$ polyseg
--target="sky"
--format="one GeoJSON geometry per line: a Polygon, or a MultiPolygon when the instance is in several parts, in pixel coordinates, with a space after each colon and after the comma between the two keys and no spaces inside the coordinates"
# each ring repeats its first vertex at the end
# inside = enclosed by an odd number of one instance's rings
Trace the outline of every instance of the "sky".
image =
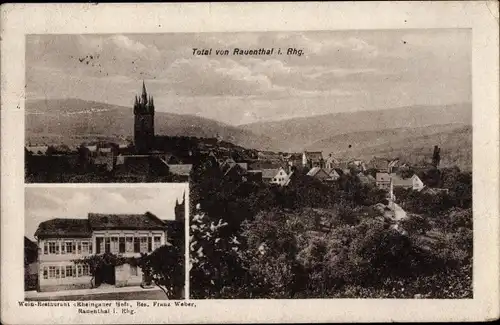
{"type": "Polygon", "coordinates": [[[25,236],[34,241],[34,234],[40,223],[53,218],[71,218],[86,219],[89,213],[132,214],[141,214],[149,211],[161,219],[171,220],[175,218],[174,209],[177,199],[181,202],[185,189],[185,184],[174,184],[168,187],[126,187],[122,186],[101,188],[97,187],[52,187],[26,187],[25,192],[25,236]]]}
{"type": "Polygon", "coordinates": [[[153,95],[157,111],[195,115],[234,125],[340,112],[383,109],[415,105],[440,105],[471,102],[471,33],[469,29],[445,29],[401,30],[279,32],[127,34],[71,35],[28,35],[26,42],[26,99],[76,98],[132,107],[135,95],[139,94],[144,79],[149,93],[153,95]],[[246,49],[275,48],[273,56],[250,56],[232,55],[234,48],[246,49]],[[211,56],[193,55],[193,48],[213,49],[211,56]],[[304,51],[301,56],[283,53],[290,47],[304,51]],[[217,49],[229,49],[231,53],[227,56],[214,55],[217,49]],[[279,47],[283,54],[276,54],[279,47]]]}

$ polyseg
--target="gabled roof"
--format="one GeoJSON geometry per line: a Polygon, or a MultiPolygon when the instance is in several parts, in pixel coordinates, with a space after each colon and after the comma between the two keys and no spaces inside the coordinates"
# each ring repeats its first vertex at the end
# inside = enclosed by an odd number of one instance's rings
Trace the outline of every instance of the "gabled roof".
{"type": "Polygon", "coordinates": [[[164,222],[151,213],[146,212],[145,214],[108,214],[88,213],[88,222],[92,230],[130,229],[153,230],[162,230],[166,228],[164,222]]]}
{"type": "Polygon", "coordinates": [[[48,148],[48,146],[29,146],[25,148],[27,149],[27,150],[35,154],[39,153],[44,154],[47,152],[48,148]]]}
{"type": "Polygon", "coordinates": [[[262,174],[262,178],[273,178],[278,174],[279,170],[280,169],[261,169],[262,174]]]}
{"type": "Polygon", "coordinates": [[[169,166],[168,164],[169,170],[169,172],[176,175],[185,176],[189,176],[191,172],[193,164],[170,164],[169,166]]]}
{"type": "Polygon", "coordinates": [[[315,176],[322,171],[327,175],[329,174],[320,167],[313,167],[307,174],[307,176],[311,176],[313,177],[315,176]]]}
{"type": "Polygon", "coordinates": [[[388,167],[397,167],[399,164],[399,159],[397,159],[390,161],[390,163],[388,165],[388,167]]]}
{"type": "Polygon", "coordinates": [[[91,230],[89,222],[87,219],[54,218],[43,222],[39,226],[35,233],[35,237],[41,238],[52,237],[91,237],[91,230]]]}
{"type": "Polygon", "coordinates": [[[393,186],[413,186],[413,176],[409,178],[403,179],[405,178],[402,178],[396,174],[392,172],[391,176],[393,184],[393,186]]]}
{"type": "Polygon", "coordinates": [[[390,182],[391,178],[391,176],[387,173],[376,173],[376,181],[379,182],[390,182]]]}
{"type": "Polygon", "coordinates": [[[342,175],[343,174],[342,170],[337,168],[334,168],[332,169],[328,172],[329,176],[334,177],[338,177],[342,175]]]}
{"type": "Polygon", "coordinates": [[[236,172],[242,174],[240,173],[245,173],[246,169],[244,169],[240,164],[236,164],[236,163],[232,165],[223,169],[224,173],[224,176],[228,175],[229,173],[236,172]]]}

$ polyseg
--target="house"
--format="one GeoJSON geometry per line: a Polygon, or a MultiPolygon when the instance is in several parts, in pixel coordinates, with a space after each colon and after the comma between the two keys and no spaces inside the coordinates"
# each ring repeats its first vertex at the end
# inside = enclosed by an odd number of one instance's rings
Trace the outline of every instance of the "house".
{"type": "Polygon", "coordinates": [[[384,158],[374,157],[373,159],[369,161],[368,166],[367,164],[368,169],[375,169],[379,172],[383,173],[387,173],[389,170],[389,163],[390,161],[384,158]]]}
{"type": "Polygon", "coordinates": [[[38,247],[35,242],[32,241],[26,237],[24,237],[24,270],[25,286],[25,290],[36,290],[38,282],[38,260],[37,262],[38,254],[38,247]]]}
{"type": "Polygon", "coordinates": [[[336,181],[334,180],[338,180],[343,173],[341,169],[337,168],[336,168],[329,170],[329,180],[336,181]]]}
{"type": "Polygon", "coordinates": [[[189,181],[190,176],[193,165],[191,164],[170,164],[169,166],[168,164],[169,172],[172,174],[176,175],[184,181],[189,181]]]}
{"type": "Polygon", "coordinates": [[[390,190],[391,186],[391,178],[390,174],[382,172],[377,172],[376,175],[376,184],[379,189],[388,190],[390,190]]]}
{"type": "Polygon", "coordinates": [[[240,162],[240,163],[235,162],[232,158],[229,158],[222,162],[222,163],[220,166],[220,168],[224,174],[228,169],[235,167],[233,166],[238,165],[245,171],[248,169],[248,165],[249,164],[240,162]]]}
{"type": "Polygon", "coordinates": [[[228,165],[224,168],[222,168],[224,178],[229,179],[235,181],[247,180],[246,175],[246,169],[245,169],[239,164],[235,163],[230,166],[228,165]]]}
{"type": "Polygon", "coordinates": [[[331,153],[330,153],[328,157],[325,162],[325,169],[329,170],[333,170],[332,169],[339,166],[339,161],[334,158],[331,153]]]}
{"type": "Polygon", "coordinates": [[[27,146],[26,149],[27,151],[32,153],[33,154],[41,155],[45,155],[48,149],[48,146],[27,146]]]}
{"type": "Polygon", "coordinates": [[[287,182],[288,176],[284,168],[281,168],[277,169],[263,169],[261,170],[262,174],[262,178],[263,182],[271,183],[272,184],[283,185],[287,182]]]}
{"type": "Polygon", "coordinates": [[[414,174],[411,178],[407,178],[405,179],[393,173],[394,174],[390,174],[394,189],[395,188],[411,188],[411,189],[419,191],[423,189],[425,185],[424,184],[418,176],[414,174]]]}
{"type": "Polygon", "coordinates": [[[286,165],[290,168],[293,166],[298,167],[298,166],[302,166],[302,159],[303,155],[299,153],[292,153],[288,154],[284,154],[282,158],[286,165]]]}
{"type": "Polygon", "coordinates": [[[323,167],[324,163],[323,156],[321,151],[304,151],[302,157],[302,163],[303,167],[309,166],[310,168],[315,167],[323,167]]]}
{"type": "Polygon", "coordinates": [[[330,177],[329,173],[324,170],[323,168],[319,167],[313,167],[306,175],[323,181],[326,180],[330,179],[330,177]]]}
{"type": "Polygon", "coordinates": [[[398,169],[400,163],[399,159],[395,159],[395,160],[390,161],[388,165],[388,173],[395,173],[398,169]]]}
{"type": "MultiPolygon", "coordinates": [[[[143,214],[103,214],[89,213],[87,219],[79,219],[57,218],[42,222],[35,233],[40,249],[38,254],[38,290],[43,291],[57,291],[61,290],[92,287],[90,270],[88,264],[79,264],[74,261],[91,255],[108,253],[119,254],[124,257],[140,257],[142,253],[148,253],[163,245],[167,244],[167,235],[165,223],[153,214],[147,212],[143,214]]],[[[94,280],[95,286],[105,283],[118,287],[140,285],[143,281],[143,274],[140,267],[126,263],[118,266],[107,265],[96,271],[94,280]]]]}

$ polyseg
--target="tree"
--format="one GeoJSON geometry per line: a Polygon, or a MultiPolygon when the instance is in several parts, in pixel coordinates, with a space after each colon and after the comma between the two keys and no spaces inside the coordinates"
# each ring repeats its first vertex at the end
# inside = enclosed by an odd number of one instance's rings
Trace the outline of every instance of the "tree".
{"type": "Polygon", "coordinates": [[[413,233],[418,234],[424,234],[432,228],[427,218],[424,217],[420,215],[415,214],[411,214],[408,218],[401,220],[401,226],[407,231],[411,234],[413,233]]]}
{"type": "Polygon", "coordinates": [[[304,270],[296,258],[299,248],[298,240],[296,237],[297,229],[304,226],[287,218],[289,215],[279,212],[262,212],[257,215],[254,220],[245,222],[242,226],[242,236],[245,240],[244,247],[241,253],[243,267],[248,271],[251,281],[250,295],[255,297],[294,298],[304,285],[306,276],[304,270]]]}
{"type": "Polygon", "coordinates": [[[140,258],[138,259],[137,264],[142,270],[146,278],[151,281],[165,293],[168,299],[180,299],[184,285],[184,272],[185,268],[183,247],[178,247],[170,245],[164,245],[149,254],[142,254],[140,258]]]}

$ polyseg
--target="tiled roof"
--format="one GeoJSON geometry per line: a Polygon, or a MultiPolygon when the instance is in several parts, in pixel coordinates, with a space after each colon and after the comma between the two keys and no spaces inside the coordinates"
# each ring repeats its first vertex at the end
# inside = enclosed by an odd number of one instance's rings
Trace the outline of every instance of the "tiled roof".
{"type": "Polygon", "coordinates": [[[193,164],[171,164],[170,163],[169,168],[170,173],[177,175],[185,176],[189,176],[191,172],[193,164]]]}
{"type": "Polygon", "coordinates": [[[88,213],[88,220],[91,230],[116,229],[133,229],[152,230],[165,229],[165,225],[162,220],[161,220],[154,215],[148,212],[144,214],[106,214],[88,213]]]}
{"type": "Polygon", "coordinates": [[[35,233],[35,237],[43,238],[46,237],[91,237],[91,230],[89,222],[87,219],[54,218],[56,219],[47,220],[41,223],[35,233]]]}

